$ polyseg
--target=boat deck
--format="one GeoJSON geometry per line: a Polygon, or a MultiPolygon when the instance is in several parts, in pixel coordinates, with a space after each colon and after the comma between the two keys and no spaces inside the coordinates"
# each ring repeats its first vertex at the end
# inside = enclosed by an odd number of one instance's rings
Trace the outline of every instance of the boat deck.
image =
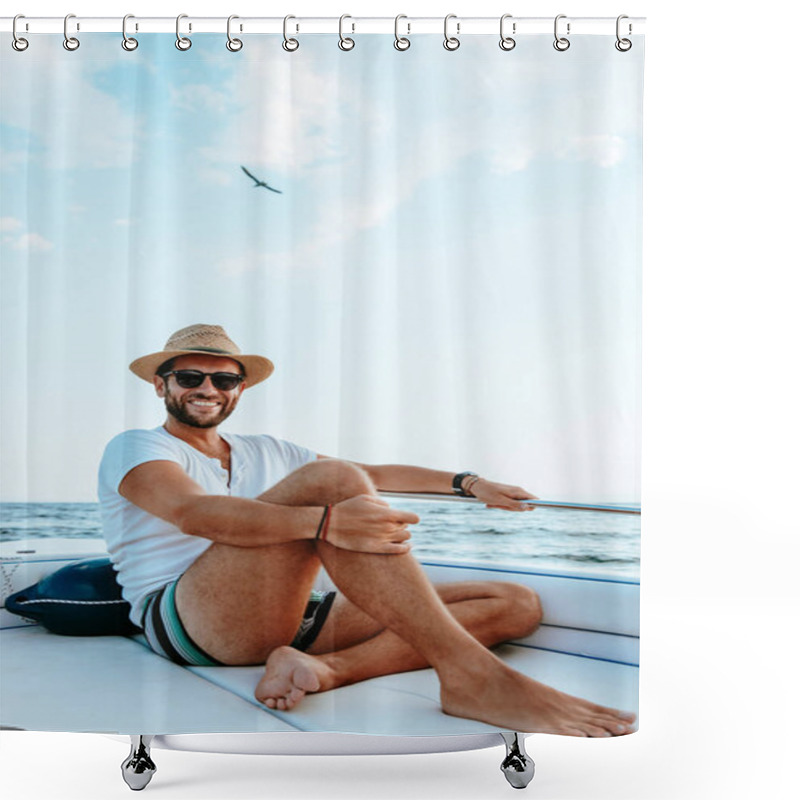
{"type": "MultiPolygon", "coordinates": [[[[501,730],[479,722],[447,716],[439,710],[437,675],[430,669],[377,678],[308,697],[291,713],[268,709],[253,698],[253,691],[262,672],[262,667],[181,667],[153,653],[141,637],[59,637],[4,610],[0,612],[0,705],[2,726],[27,730],[149,734],[318,731],[379,735],[429,736],[476,734],[501,730]]],[[[601,576],[571,575],[439,562],[424,565],[433,581],[480,579],[511,580],[535,587],[542,598],[546,623],[529,638],[497,647],[496,654],[515,669],[563,691],[623,710],[638,711],[638,583],[601,576]]],[[[15,592],[76,556],[60,556],[58,564],[43,552],[23,556],[3,553],[4,576],[15,592]]]]}

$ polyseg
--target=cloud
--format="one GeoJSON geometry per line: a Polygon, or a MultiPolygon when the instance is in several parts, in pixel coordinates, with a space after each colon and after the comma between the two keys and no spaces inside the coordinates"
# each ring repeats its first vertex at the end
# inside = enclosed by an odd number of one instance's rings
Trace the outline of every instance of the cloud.
{"type": "Polygon", "coordinates": [[[54,245],[44,237],[35,233],[26,233],[19,237],[12,245],[13,249],[18,250],[26,250],[32,252],[47,252],[53,249],[54,245]]]}
{"type": "Polygon", "coordinates": [[[2,244],[10,246],[13,250],[36,252],[46,252],[52,250],[54,246],[52,242],[37,233],[22,233],[24,226],[21,220],[11,216],[0,217],[0,232],[5,234],[2,238],[2,244]]]}
{"type": "Polygon", "coordinates": [[[141,134],[136,118],[123,104],[120,98],[97,87],[95,78],[113,66],[106,61],[82,57],[81,50],[73,54],[65,65],[63,49],[54,46],[50,49],[42,49],[35,59],[28,59],[11,69],[1,88],[3,124],[27,135],[30,145],[25,153],[3,153],[3,162],[8,166],[7,155],[16,163],[38,163],[52,169],[127,167],[135,160],[141,134]],[[41,87],[32,92],[30,87],[41,87]]]}
{"type": "Polygon", "coordinates": [[[173,86],[170,90],[170,96],[172,104],[181,110],[193,112],[208,112],[212,114],[226,114],[231,110],[232,104],[228,89],[222,90],[213,88],[205,83],[181,86],[173,86]]]}
{"type": "Polygon", "coordinates": [[[19,219],[12,217],[2,217],[0,220],[0,231],[5,232],[15,231],[22,228],[22,223],[19,219]]]}

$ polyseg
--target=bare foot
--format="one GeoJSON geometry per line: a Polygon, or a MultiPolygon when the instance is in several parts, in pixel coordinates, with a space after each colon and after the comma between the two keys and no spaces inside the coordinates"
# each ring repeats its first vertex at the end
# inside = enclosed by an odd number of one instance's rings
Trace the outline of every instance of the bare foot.
{"type": "Polygon", "coordinates": [[[498,660],[490,675],[484,674],[476,680],[475,674],[465,679],[464,675],[442,682],[441,699],[443,711],[451,715],[479,720],[511,731],[553,733],[585,737],[605,737],[622,735],[634,732],[635,714],[604,707],[561,692],[517,672],[498,660]]]}
{"type": "Polygon", "coordinates": [[[291,710],[306,694],[325,690],[332,681],[332,670],[320,659],[288,646],[281,646],[271,652],[266,662],[265,671],[255,690],[255,698],[270,708],[285,711],[291,710]]]}

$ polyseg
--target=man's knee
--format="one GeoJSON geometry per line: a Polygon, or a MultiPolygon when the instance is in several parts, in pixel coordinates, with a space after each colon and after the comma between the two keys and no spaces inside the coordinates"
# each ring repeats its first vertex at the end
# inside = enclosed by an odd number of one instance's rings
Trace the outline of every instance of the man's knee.
{"type": "Polygon", "coordinates": [[[315,495],[319,494],[325,503],[337,503],[360,494],[376,494],[376,489],[369,476],[363,469],[354,463],[337,459],[321,459],[305,465],[293,473],[301,483],[308,486],[315,495]]]}
{"type": "Polygon", "coordinates": [[[506,603],[503,612],[511,633],[511,639],[525,638],[535,632],[542,620],[542,608],[539,596],[532,588],[518,584],[505,582],[497,584],[499,590],[506,603]]]}

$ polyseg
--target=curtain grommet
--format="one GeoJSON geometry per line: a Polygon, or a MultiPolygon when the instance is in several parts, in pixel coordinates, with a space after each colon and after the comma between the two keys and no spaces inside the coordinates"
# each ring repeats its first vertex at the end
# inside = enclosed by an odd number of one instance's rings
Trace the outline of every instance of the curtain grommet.
{"type": "MultiPolygon", "coordinates": [[[[405,37],[400,37],[399,32],[399,23],[400,19],[407,19],[407,15],[402,14],[395,17],[395,32],[394,30],[395,38],[394,45],[395,49],[402,52],[408,50],[411,45],[410,39],[405,37]]],[[[410,35],[410,23],[407,23],[407,36],[410,35]]]]}
{"type": "MultiPolygon", "coordinates": [[[[183,18],[188,18],[188,14],[179,14],[176,19],[176,40],[175,45],[178,50],[182,51],[186,51],[190,49],[192,45],[192,42],[190,38],[182,36],[180,29],[180,23],[183,18]]],[[[191,24],[189,27],[191,33],[191,24]]]]}
{"type": "MultiPolygon", "coordinates": [[[[555,17],[554,26],[554,34],[555,40],[553,45],[556,50],[560,52],[564,52],[569,49],[571,43],[566,36],[560,36],[558,28],[559,26],[559,20],[563,19],[567,19],[567,15],[560,14],[555,17]]],[[[567,27],[566,31],[567,37],[570,33],[571,24],[567,22],[567,27]]]]}
{"type": "MultiPolygon", "coordinates": [[[[621,37],[620,33],[621,21],[624,19],[629,19],[628,15],[621,15],[617,18],[616,25],[616,37],[615,48],[621,52],[628,52],[632,47],[632,43],[630,39],[621,37]]],[[[632,26],[629,22],[628,29],[629,27],[628,35],[631,35],[632,31],[632,26]]]]}
{"type": "MultiPolygon", "coordinates": [[[[516,41],[513,37],[505,35],[504,27],[506,19],[512,19],[512,14],[503,14],[500,20],[500,38],[499,47],[506,52],[513,50],[516,45],[516,41]]],[[[516,24],[512,22],[512,33],[516,33],[516,24]]]]}
{"type": "MultiPolygon", "coordinates": [[[[291,19],[296,19],[296,17],[292,15],[288,15],[284,18],[283,27],[283,39],[282,46],[285,51],[290,52],[295,52],[299,47],[299,41],[295,38],[289,38],[287,34],[288,30],[288,21],[291,19]]],[[[299,26],[295,29],[299,31],[299,26]]]]}
{"type": "Polygon", "coordinates": [[[239,52],[243,47],[243,43],[241,39],[232,37],[231,32],[231,22],[235,19],[239,19],[238,15],[232,15],[228,17],[227,24],[227,35],[226,48],[231,52],[239,52]]]}
{"type": "MultiPolygon", "coordinates": [[[[345,52],[353,50],[355,46],[355,40],[349,37],[344,37],[343,30],[343,24],[345,19],[352,19],[352,16],[348,14],[343,14],[339,20],[339,38],[338,47],[345,52]]],[[[355,24],[351,22],[351,32],[355,33],[355,24]]]]}
{"type": "Polygon", "coordinates": [[[17,21],[26,17],[23,15],[19,14],[14,16],[12,24],[12,46],[15,51],[19,52],[23,52],[28,48],[29,44],[28,40],[18,35],[17,30],[17,21]]]}
{"type": "MultiPolygon", "coordinates": [[[[448,31],[449,21],[451,19],[457,19],[457,15],[453,14],[448,14],[444,20],[444,40],[443,45],[445,49],[451,52],[457,50],[460,46],[460,40],[455,36],[450,36],[448,31]]],[[[457,35],[460,34],[460,22],[456,22],[456,31],[457,35]]]]}
{"type": "Polygon", "coordinates": [[[135,51],[138,47],[139,43],[137,39],[133,37],[129,37],[127,34],[127,20],[136,18],[131,14],[127,14],[123,17],[122,26],[122,37],[121,47],[128,52],[135,51]]]}
{"type": "MultiPolygon", "coordinates": [[[[75,37],[68,35],[68,21],[72,18],[76,18],[76,14],[67,14],[64,19],[64,38],[63,45],[64,49],[72,52],[78,49],[80,45],[80,41],[75,37]]],[[[79,30],[79,24],[76,29],[79,30]]]]}

